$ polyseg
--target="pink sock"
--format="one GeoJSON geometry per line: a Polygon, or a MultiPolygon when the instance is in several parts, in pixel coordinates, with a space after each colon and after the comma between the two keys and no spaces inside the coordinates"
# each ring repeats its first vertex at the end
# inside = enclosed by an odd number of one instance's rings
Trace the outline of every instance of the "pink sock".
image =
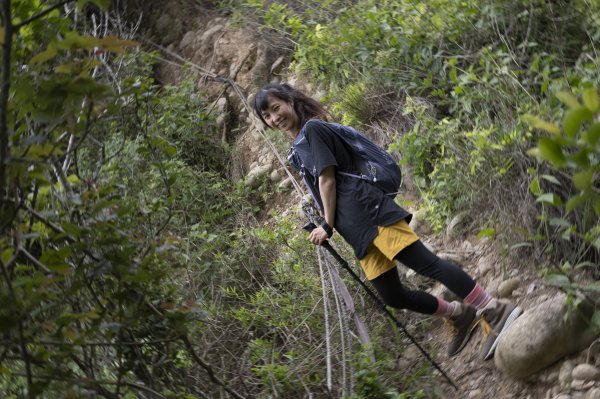
{"type": "Polygon", "coordinates": [[[434,315],[444,317],[450,317],[454,311],[456,307],[456,303],[450,303],[440,298],[436,298],[438,302],[438,306],[435,312],[434,311],[434,315]]]}
{"type": "Polygon", "coordinates": [[[468,304],[474,307],[479,310],[484,308],[493,298],[477,283],[473,289],[464,299],[464,303],[468,304]]]}

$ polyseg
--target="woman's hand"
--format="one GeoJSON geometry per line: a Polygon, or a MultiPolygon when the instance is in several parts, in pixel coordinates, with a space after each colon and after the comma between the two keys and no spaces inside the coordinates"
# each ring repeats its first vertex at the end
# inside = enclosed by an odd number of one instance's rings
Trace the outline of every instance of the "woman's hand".
{"type": "Polygon", "coordinates": [[[328,235],[326,231],[320,226],[318,226],[310,233],[309,240],[312,244],[316,245],[320,245],[324,243],[328,238],[328,235]]]}

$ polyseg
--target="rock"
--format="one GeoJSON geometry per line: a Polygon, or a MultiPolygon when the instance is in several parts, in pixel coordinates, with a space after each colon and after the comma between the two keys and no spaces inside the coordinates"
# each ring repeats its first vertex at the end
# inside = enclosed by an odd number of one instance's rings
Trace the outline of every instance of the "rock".
{"type": "Polygon", "coordinates": [[[472,399],[476,399],[483,398],[484,396],[483,391],[480,389],[477,389],[470,391],[468,395],[468,398],[472,399]]]}
{"type": "Polygon", "coordinates": [[[264,176],[270,173],[272,169],[272,165],[261,165],[263,166],[258,166],[249,172],[246,177],[246,183],[249,187],[254,189],[258,188],[261,184],[264,176]]]}
{"type": "Polygon", "coordinates": [[[486,290],[493,296],[497,296],[497,292],[498,288],[502,281],[502,277],[497,277],[488,283],[486,290]]]}
{"type": "Polygon", "coordinates": [[[276,183],[280,181],[283,176],[283,172],[282,174],[280,170],[273,170],[270,175],[270,178],[271,182],[276,183]]]}
{"type": "Polygon", "coordinates": [[[406,267],[406,270],[405,275],[408,281],[412,284],[417,287],[424,287],[428,285],[431,281],[430,279],[417,273],[413,270],[406,267]]]}
{"type": "Polygon", "coordinates": [[[427,249],[434,254],[438,252],[436,250],[430,243],[423,241],[422,242],[427,249]]]}
{"type": "Polygon", "coordinates": [[[600,369],[590,364],[585,363],[577,365],[572,372],[572,376],[573,380],[600,380],[600,369]]]}
{"type": "Polygon", "coordinates": [[[461,299],[457,296],[445,286],[441,283],[437,283],[436,285],[429,290],[428,291],[433,296],[441,298],[449,302],[459,300],[461,299]]]}
{"type": "Polygon", "coordinates": [[[594,386],[595,382],[595,381],[575,380],[571,382],[571,386],[570,386],[572,390],[583,391],[589,389],[594,386]]]}
{"type": "Polygon", "coordinates": [[[285,57],[282,55],[273,63],[270,69],[270,73],[272,74],[276,74],[280,72],[283,61],[284,61],[285,57]]]}
{"type": "Polygon", "coordinates": [[[188,31],[184,36],[180,42],[179,45],[179,50],[184,51],[187,47],[191,46],[194,41],[196,37],[196,32],[194,31],[188,31]]]}
{"type": "Polygon", "coordinates": [[[292,186],[292,179],[288,177],[289,178],[287,178],[279,183],[277,187],[278,192],[279,191],[283,191],[284,192],[289,190],[292,186]]]}
{"type": "Polygon", "coordinates": [[[507,298],[511,296],[513,291],[518,288],[520,284],[522,279],[518,277],[514,277],[504,281],[499,284],[497,291],[497,296],[501,298],[507,298]]]}
{"type": "Polygon", "coordinates": [[[445,239],[446,241],[457,238],[461,235],[461,227],[463,227],[467,214],[466,212],[461,212],[455,216],[450,222],[447,227],[445,233],[445,239]]]}
{"type": "Polygon", "coordinates": [[[216,33],[220,32],[223,28],[223,25],[218,24],[203,33],[199,41],[202,43],[208,43],[216,33]]]}
{"type": "Polygon", "coordinates": [[[585,399],[600,399],[600,388],[594,388],[590,390],[586,393],[585,399]]]}
{"type": "Polygon", "coordinates": [[[494,269],[494,265],[495,266],[493,262],[490,258],[486,257],[483,257],[479,259],[477,268],[477,272],[479,276],[484,276],[494,269]]]}
{"type": "Polygon", "coordinates": [[[516,320],[507,330],[500,339],[494,357],[496,366],[505,373],[515,378],[524,378],[548,366],[563,357],[587,347],[600,333],[599,329],[590,327],[586,321],[591,315],[593,308],[586,303],[582,303],[577,310],[570,312],[569,316],[565,321],[565,315],[568,309],[565,300],[565,295],[561,294],[527,311],[516,320]]]}
{"type": "Polygon", "coordinates": [[[419,235],[431,235],[432,231],[431,227],[425,219],[425,209],[420,209],[414,212],[410,223],[411,228],[419,235]]]}
{"type": "Polygon", "coordinates": [[[453,263],[459,266],[464,266],[465,262],[465,258],[461,255],[457,253],[443,252],[441,252],[436,255],[440,258],[451,263],[453,263]]]}
{"type": "Polygon", "coordinates": [[[226,97],[222,97],[217,100],[217,101],[214,106],[217,111],[217,114],[216,123],[218,127],[222,128],[225,124],[229,116],[227,110],[228,106],[228,102],[226,97]]]}
{"type": "Polygon", "coordinates": [[[569,386],[572,380],[572,374],[574,367],[575,366],[573,362],[569,361],[565,361],[561,366],[558,379],[559,383],[562,388],[565,388],[569,386]]]}

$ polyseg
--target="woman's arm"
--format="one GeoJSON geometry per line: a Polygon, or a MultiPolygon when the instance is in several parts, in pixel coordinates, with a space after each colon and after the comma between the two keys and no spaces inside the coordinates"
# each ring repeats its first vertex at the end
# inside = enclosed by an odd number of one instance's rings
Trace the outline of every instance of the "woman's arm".
{"type": "MultiPolygon", "coordinates": [[[[335,166],[329,166],[322,171],[319,177],[319,190],[323,206],[323,210],[326,223],[333,229],[335,223],[336,201],[336,187],[335,166]]],[[[328,239],[328,234],[320,225],[312,231],[309,239],[314,245],[319,245],[328,239]]]]}

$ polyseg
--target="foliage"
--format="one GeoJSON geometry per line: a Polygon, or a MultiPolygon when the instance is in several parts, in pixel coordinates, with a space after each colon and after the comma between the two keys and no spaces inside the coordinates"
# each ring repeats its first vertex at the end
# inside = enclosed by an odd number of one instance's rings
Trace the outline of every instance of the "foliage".
{"type": "MultiPolygon", "coordinates": [[[[548,112],[548,100],[557,92],[583,81],[598,81],[598,60],[593,43],[600,35],[600,8],[593,3],[582,1],[555,4],[541,1],[525,2],[519,0],[478,2],[449,0],[424,1],[339,1],[287,3],[253,0],[240,3],[245,13],[258,19],[264,28],[286,34],[295,45],[295,69],[328,89],[333,110],[341,114],[342,121],[360,126],[371,127],[392,120],[389,130],[403,131],[393,148],[403,153],[403,163],[413,177],[434,225],[440,230],[459,211],[477,209],[470,214],[474,225],[485,223],[488,230],[497,221],[504,221],[497,231],[513,237],[512,224],[520,231],[529,232],[535,229],[532,218],[523,215],[532,207],[528,191],[515,182],[529,182],[534,163],[525,153],[535,142],[535,137],[520,116],[533,111],[548,112]],[[378,102],[383,96],[373,93],[388,93],[388,101],[378,102]],[[389,117],[404,112],[404,121],[389,117]],[[509,208],[524,209],[516,213],[509,208]]],[[[529,240],[528,233],[519,234],[519,239],[529,240]]]]}
{"type": "MultiPolygon", "coordinates": [[[[12,20],[4,19],[5,34],[3,60],[11,64],[10,75],[4,69],[3,84],[11,90],[4,93],[0,131],[3,166],[1,173],[0,304],[1,355],[0,388],[3,397],[136,397],[140,395],[186,398],[198,389],[186,383],[187,370],[194,366],[211,370],[189,343],[190,323],[203,319],[203,302],[179,289],[184,266],[190,255],[183,232],[191,224],[199,234],[193,239],[210,243],[209,226],[226,225],[237,197],[235,193],[224,202],[221,196],[231,188],[217,171],[218,146],[205,138],[194,148],[189,130],[200,127],[206,135],[212,127],[205,104],[200,100],[189,102],[190,87],[159,89],[149,76],[148,55],[129,49],[138,43],[108,35],[100,37],[76,29],[87,29],[85,21],[91,15],[110,29],[125,28],[111,25],[117,19],[79,0],[77,6],[81,13],[70,6],[60,13],[55,5],[43,14],[45,2],[12,2],[12,20]]],[[[211,382],[234,393],[224,381],[215,376],[211,382]]],[[[209,248],[191,254],[203,261],[209,248]]]]}
{"type": "Polygon", "coordinates": [[[600,125],[598,118],[600,111],[600,102],[597,90],[584,83],[580,90],[581,102],[569,92],[559,92],[556,97],[567,106],[560,125],[546,121],[531,115],[526,115],[526,119],[532,126],[545,132],[538,140],[536,145],[529,153],[548,164],[551,168],[552,174],[546,174],[540,177],[552,184],[542,185],[538,176],[533,179],[530,186],[531,191],[542,208],[540,218],[543,224],[553,230],[558,237],[577,248],[574,258],[565,258],[558,271],[548,276],[549,281],[562,287],[586,291],[593,293],[598,291],[597,283],[589,286],[570,285],[569,274],[581,268],[590,267],[600,272],[597,262],[600,256],[600,196],[598,184],[598,176],[600,172],[600,125]],[[546,208],[554,208],[552,212],[546,208]]]}

